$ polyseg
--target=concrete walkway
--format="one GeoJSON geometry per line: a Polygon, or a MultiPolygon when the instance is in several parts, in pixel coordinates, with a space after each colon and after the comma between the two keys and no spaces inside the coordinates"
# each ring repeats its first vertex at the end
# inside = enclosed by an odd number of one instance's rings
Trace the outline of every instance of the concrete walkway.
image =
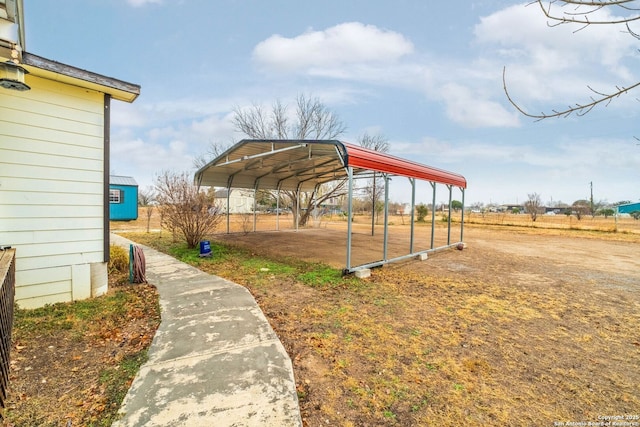
{"type": "MultiPolygon", "coordinates": [[[[122,404],[121,411],[124,416],[112,426],[217,426],[302,426],[291,361],[284,348],[250,293],[244,287],[204,272],[147,247],[143,247],[146,260],[146,279],[157,287],[160,297],[162,320],[149,350],[149,361],[142,366],[122,404]]],[[[110,243],[128,248],[131,242],[120,236],[112,234],[110,243]]]]}

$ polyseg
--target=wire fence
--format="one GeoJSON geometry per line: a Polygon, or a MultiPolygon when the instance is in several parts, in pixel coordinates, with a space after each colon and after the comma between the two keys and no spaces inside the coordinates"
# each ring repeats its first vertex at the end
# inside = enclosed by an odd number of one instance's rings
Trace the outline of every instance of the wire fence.
{"type": "Polygon", "coordinates": [[[2,286],[0,289],[0,417],[4,419],[9,383],[10,360],[11,340],[14,316],[15,282],[15,249],[6,249],[0,251],[0,280],[2,280],[2,286]]]}

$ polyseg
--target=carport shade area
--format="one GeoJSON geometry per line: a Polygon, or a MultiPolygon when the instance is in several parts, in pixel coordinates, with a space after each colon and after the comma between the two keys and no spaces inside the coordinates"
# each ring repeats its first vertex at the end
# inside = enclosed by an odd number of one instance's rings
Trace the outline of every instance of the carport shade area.
{"type": "Polygon", "coordinates": [[[428,166],[337,140],[264,140],[246,139],[237,143],[195,173],[195,183],[204,186],[223,187],[229,190],[236,188],[259,190],[285,190],[302,192],[317,191],[322,184],[343,180],[347,181],[348,218],[352,217],[354,180],[372,178],[375,174],[380,174],[387,184],[391,177],[398,176],[407,178],[411,184],[411,240],[407,254],[391,258],[387,258],[389,186],[385,184],[384,209],[384,239],[382,259],[369,262],[355,266],[351,266],[351,221],[347,221],[347,244],[345,273],[382,265],[454,246],[463,242],[464,216],[464,192],[467,186],[466,179],[461,175],[428,166]],[[457,188],[461,190],[463,207],[458,240],[452,243],[451,234],[451,215],[448,215],[447,240],[446,245],[435,248],[433,241],[434,209],[432,209],[432,236],[430,249],[415,252],[413,248],[415,199],[415,180],[429,181],[433,190],[431,206],[435,206],[436,184],[447,186],[449,199],[449,211],[451,211],[452,189],[457,188]]]}

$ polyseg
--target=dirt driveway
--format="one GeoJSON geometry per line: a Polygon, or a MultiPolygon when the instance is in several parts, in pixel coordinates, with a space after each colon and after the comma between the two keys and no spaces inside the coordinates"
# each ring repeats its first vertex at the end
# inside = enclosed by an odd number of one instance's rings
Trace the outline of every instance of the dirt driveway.
{"type": "MultiPolygon", "coordinates": [[[[464,231],[465,251],[452,250],[431,255],[427,261],[421,262],[413,260],[391,265],[386,268],[402,268],[426,272],[461,276],[492,277],[514,285],[531,286],[548,285],[559,286],[577,284],[583,289],[604,290],[620,290],[637,293],[640,289],[640,235],[623,235],[619,241],[613,234],[544,230],[527,230],[508,228],[467,226],[464,231]]],[[[250,233],[246,234],[219,234],[217,238],[262,252],[324,262],[335,267],[344,268],[346,259],[346,232],[343,225],[328,228],[250,233]]],[[[374,237],[369,236],[367,229],[362,227],[353,233],[352,265],[382,259],[382,230],[377,230],[374,237]]],[[[389,247],[389,256],[400,256],[407,252],[409,245],[408,227],[398,227],[390,230],[389,247]]],[[[416,232],[415,249],[429,249],[429,234],[416,232]]],[[[446,230],[436,230],[436,246],[446,244],[446,230]]],[[[459,239],[459,230],[453,230],[452,243],[459,239]]]]}
{"type": "MultiPolygon", "coordinates": [[[[301,406],[305,425],[476,425],[586,425],[602,416],[640,416],[640,235],[564,230],[545,230],[509,227],[469,226],[464,231],[465,250],[449,250],[430,255],[428,260],[394,263],[374,271],[365,292],[348,289],[312,290],[284,285],[252,289],[292,357],[303,395],[301,406]]],[[[222,235],[216,237],[250,249],[257,255],[272,254],[325,262],[340,268],[345,266],[345,230],[327,229],[222,235]]],[[[354,247],[361,259],[374,260],[381,255],[381,236],[372,237],[360,228],[354,235],[354,247]]],[[[390,252],[408,248],[407,235],[393,229],[390,252]]]]}

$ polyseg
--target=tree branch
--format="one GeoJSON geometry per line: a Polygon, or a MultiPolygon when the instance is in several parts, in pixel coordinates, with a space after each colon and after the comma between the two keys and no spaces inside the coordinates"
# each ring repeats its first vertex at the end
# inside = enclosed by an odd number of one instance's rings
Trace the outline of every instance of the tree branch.
{"type": "Polygon", "coordinates": [[[617,86],[615,92],[609,94],[597,91],[588,86],[586,87],[597,95],[596,99],[592,97],[592,102],[584,104],[576,103],[575,106],[569,106],[565,109],[561,110],[552,110],[552,113],[547,113],[533,114],[525,110],[516,103],[508,92],[506,81],[506,67],[503,67],[503,89],[509,102],[521,113],[526,116],[539,120],[556,117],[566,117],[574,113],[579,116],[583,116],[593,109],[596,105],[603,104],[608,105],[613,99],[618,97],[639,86],[640,86],[640,81],[630,86],[625,87],[621,86],[617,86]]]}
{"type": "Polygon", "coordinates": [[[551,0],[536,0],[530,4],[537,3],[540,7],[546,17],[552,21],[556,21],[556,25],[571,23],[590,25],[617,24],[627,24],[634,21],[640,20],[640,13],[635,13],[634,15],[608,20],[596,20],[589,19],[589,15],[593,14],[597,11],[606,7],[610,7],[615,6],[630,12],[639,12],[640,8],[630,7],[627,4],[631,4],[637,0],[551,0]],[[557,3],[562,8],[569,5],[575,6],[575,11],[565,11],[557,14],[552,11],[552,5],[557,3]],[[578,10],[587,8],[587,10],[578,10]],[[545,7],[546,3],[549,6],[545,7]]]}

